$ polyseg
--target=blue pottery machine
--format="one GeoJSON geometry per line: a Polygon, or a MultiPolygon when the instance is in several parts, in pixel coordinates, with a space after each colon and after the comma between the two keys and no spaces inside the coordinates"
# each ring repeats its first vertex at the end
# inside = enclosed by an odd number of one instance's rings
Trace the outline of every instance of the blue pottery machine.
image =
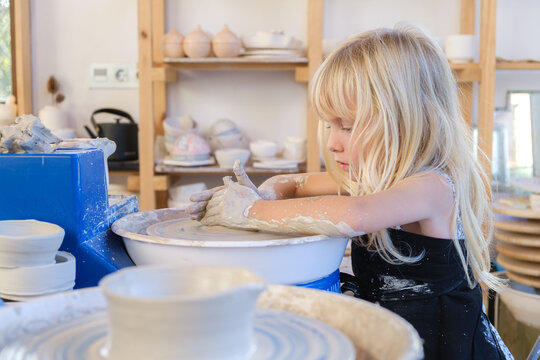
{"type": "Polygon", "coordinates": [[[135,196],[109,196],[107,192],[107,179],[103,151],[99,149],[60,149],[50,154],[0,154],[0,220],[34,219],[56,224],[65,229],[65,236],[60,249],[71,253],[76,257],[76,288],[95,286],[102,277],[120,268],[134,265],[124,249],[122,239],[110,230],[111,224],[118,219],[137,210],[137,201],[135,196]]]}

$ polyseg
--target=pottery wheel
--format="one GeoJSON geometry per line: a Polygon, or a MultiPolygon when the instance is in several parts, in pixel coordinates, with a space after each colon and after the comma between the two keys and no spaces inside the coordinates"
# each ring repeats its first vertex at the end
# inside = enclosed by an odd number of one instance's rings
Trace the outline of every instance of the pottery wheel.
{"type": "Polygon", "coordinates": [[[253,241],[262,240],[289,239],[295,236],[285,235],[255,231],[238,230],[219,226],[206,226],[197,221],[186,218],[180,218],[165,221],[153,224],[147,227],[146,231],[148,235],[177,240],[216,241],[253,241]]]}
{"type": "MultiPolygon", "coordinates": [[[[288,359],[293,360],[316,360],[320,359],[335,360],[354,360],[355,352],[352,342],[339,331],[324,323],[298,315],[276,310],[264,309],[257,309],[254,321],[254,338],[256,345],[256,350],[250,360],[288,359]]],[[[32,358],[39,359],[62,360],[80,359],[91,360],[106,360],[103,349],[107,338],[108,319],[106,311],[104,310],[83,317],[50,327],[38,333],[31,333],[25,336],[21,336],[0,350],[0,360],[20,360],[32,358]]]]}

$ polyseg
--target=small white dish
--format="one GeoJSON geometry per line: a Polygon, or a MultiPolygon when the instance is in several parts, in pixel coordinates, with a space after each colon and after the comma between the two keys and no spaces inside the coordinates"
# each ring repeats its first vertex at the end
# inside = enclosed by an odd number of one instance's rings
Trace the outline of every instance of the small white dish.
{"type": "Polygon", "coordinates": [[[63,240],[65,233],[64,229],[57,225],[51,223],[34,220],[5,220],[0,222],[0,268],[10,268],[26,266],[37,266],[55,264],[55,256],[63,240]]]}
{"type": "Polygon", "coordinates": [[[48,294],[61,291],[72,290],[75,284],[75,257],[70,253],[59,251],[56,255],[54,264],[37,266],[12,268],[8,269],[0,268],[0,293],[5,299],[12,296],[23,297],[31,297],[48,294]]]}
{"type": "Polygon", "coordinates": [[[270,169],[294,169],[298,167],[299,163],[303,162],[299,160],[276,159],[274,160],[261,160],[263,161],[254,162],[253,167],[259,168],[270,169]]]}
{"type": "Polygon", "coordinates": [[[206,159],[198,160],[194,160],[190,161],[186,160],[182,161],[183,160],[176,160],[169,157],[164,158],[163,163],[166,165],[176,166],[187,167],[203,166],[208,165],[214,165],[215,161],[214,157],[210,156],[206,159]]]}
{"type": "Polygon", "coordinates": [[[232,169],[234,164],[236,160],[240,160],[240,162],[243,167],[249,158],[251,153],[249,150],[241,148],[227,148],[225,149],[219,149],[215,151],[215,156],[217,160],[219,167],[227,169],[232,169]]]}
{"type": "Polygon", "coordinates": [[[278,151],[278,144],[272,141],[260,139],[255,141],[250,142],[249,148],[254,158],[274,158],[278,151]]]}

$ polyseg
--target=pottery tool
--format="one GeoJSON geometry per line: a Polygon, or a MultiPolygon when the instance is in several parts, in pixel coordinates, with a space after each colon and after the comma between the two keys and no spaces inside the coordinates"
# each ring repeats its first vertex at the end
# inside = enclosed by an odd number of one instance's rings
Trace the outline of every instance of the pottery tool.
{"type": "Polygon", "coordinates": [[[58,149],[52,153],[42,154],[0,154],[0,187],[2,191],[0,198],[0,220],[13,220],[34,219],[55,224],[65,229],[65,236],[60,249],[73,254],[76,259],[76,288],[81,287],[95,286],[103,276],[122,267],[134,265],[125,251],[119,238],[108,230],[110,225],[116,220],[127,214],[137,211],[137,204],[135,196],[108,196],[104,155],[101,149],[58,149]]]}

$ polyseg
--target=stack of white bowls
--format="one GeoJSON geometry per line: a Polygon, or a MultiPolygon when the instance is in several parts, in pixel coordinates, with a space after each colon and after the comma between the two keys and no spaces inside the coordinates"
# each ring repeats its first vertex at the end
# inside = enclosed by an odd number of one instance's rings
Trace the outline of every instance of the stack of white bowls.
{"type": "Polygon", "coordinates": [[[6,220],[0,222],[0,297],[5,299],[21,301],[30,299],[34,297],[73,289],[75,282],[75,257],[68,252],[58,251],[65,234],[65,230],[55,224],[33,220],[6,220]]]}

